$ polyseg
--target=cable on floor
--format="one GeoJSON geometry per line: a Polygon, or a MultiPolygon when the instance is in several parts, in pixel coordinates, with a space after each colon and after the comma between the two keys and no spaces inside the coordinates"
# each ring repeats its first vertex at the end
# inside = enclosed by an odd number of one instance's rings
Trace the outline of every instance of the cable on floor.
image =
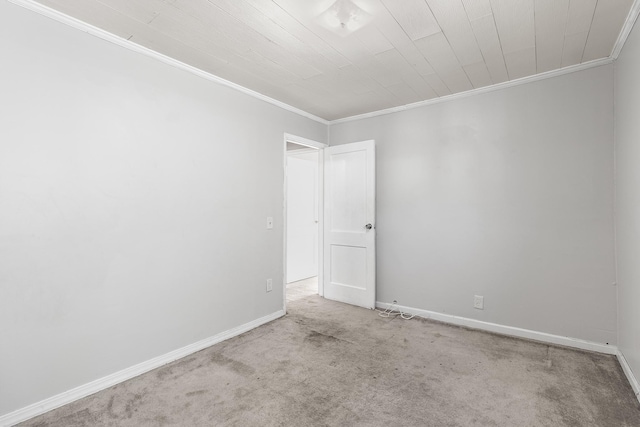
{"type": "Polygon", "coordinates": [[[395,300],[394,302],[389,304],[387,308],[383,311],[376,309],[380,317],[388,318],[400,316],[403,320],[409,320],[416,316],[405,313],[399,309],[393,310],[397,303],[395,300]]]}

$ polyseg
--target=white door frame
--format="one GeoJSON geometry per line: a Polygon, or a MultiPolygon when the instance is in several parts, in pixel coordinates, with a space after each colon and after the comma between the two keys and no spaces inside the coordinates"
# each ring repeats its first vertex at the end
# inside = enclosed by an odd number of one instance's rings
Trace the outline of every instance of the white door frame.
{"type": "Polygon", "coordinates": [[[286,314],[286,282],[287,260],[287,142],[289,142],[317,149],[318,153],[318,294],[324,297],[324,265],[323,261],[324,257],[324,148],[328,147],[328,144],[323,143],[286,133],[285,132],[283,146],[283,159],[284,177],[283,188],[284,192],[283,211],[284,224],[283,231],[283,289],[283,309],[286,314]]]}

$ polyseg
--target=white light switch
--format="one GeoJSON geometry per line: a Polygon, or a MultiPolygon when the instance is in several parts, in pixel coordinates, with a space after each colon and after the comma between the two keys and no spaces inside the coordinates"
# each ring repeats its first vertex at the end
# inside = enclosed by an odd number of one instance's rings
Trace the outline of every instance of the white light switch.
{"type": "Polygon", "coordinates": [[[479,309],[484,309],[484,297],[482,296],[474,295],[474,308],[479,309]]]}
{"type": "Polygon", "coordinates": [[[267,229],[273,229],[273,217],[267,217],[267,229]]]}

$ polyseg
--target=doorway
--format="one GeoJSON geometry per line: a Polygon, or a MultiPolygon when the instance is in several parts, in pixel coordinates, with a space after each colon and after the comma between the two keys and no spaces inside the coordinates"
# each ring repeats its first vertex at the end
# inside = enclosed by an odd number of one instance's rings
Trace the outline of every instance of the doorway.
{"type": "Polygon", "coordinates": [[[323,295],[322,288],[322,197],[323,177],[322,164],[324,144],[285,134],[285,226],[284,301],[285,310],[287,302],[292,302],[316,294],[323,295]]]}
{"type": "Polygon", "coordinates": [[[371,140],[356,142],[329,147],[325,144],[285,134],[284,143],[284,252],[283,309],[287,311],[287,302],[316,294],[329,299],[369,308],[375,307],[375,142],[371,140]]]}

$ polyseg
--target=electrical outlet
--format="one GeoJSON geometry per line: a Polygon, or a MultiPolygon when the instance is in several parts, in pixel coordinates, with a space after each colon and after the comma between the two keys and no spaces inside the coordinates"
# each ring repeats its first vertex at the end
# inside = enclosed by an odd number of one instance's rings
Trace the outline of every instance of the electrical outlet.
{"type": "Polygon", "coordinates": [[[482,309],[484,308],[484,297],[482,296],[475,295],[474,298],[474,305],[473,303],[474,308],[483,310],[482,309]]]}
{"type": "Polygon", "coordinates": [[[272,279],[267,279],[266,282],[266,290],[267,292],[271,292],[273,290],[273,286],[272,279]]]}

